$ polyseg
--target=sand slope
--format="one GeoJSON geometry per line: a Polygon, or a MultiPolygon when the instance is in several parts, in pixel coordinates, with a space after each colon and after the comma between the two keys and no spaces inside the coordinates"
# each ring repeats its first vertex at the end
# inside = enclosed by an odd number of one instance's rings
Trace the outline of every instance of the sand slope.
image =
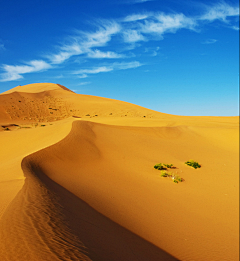
{"type": "MultiPolygon", "coordinates": [[[[5,159],[1,163],[0,168],[8,171],[8,175],[1,174],[0,180],[8,185],[8,194],[17,193],[23,183],[14,189],[12,185],[19,179],[23,180],[20,171],[20,158],[22,161],[22,168],[26,179],[24,185],[15,198],[7,197],[10,203],[8,207],[3,207],[0,223],[0,260],[120,260],[239,260],[239,178],[238,171],[239,144],[238,117],[182,117],[154,112],[138,106],[103,98],[78,95],[62,89],[51,90],[53,98],[59,97],[70,103],[81,114],[81,109],[94,111],[101,104],[95,117],[70,118],[56,122],[43,128],[37,127],[12,131],[4,131],[0,133],[0,140],[9,144],[5,159]],[[184,182],[175,185],[169,178],[160,178],[160,171],[154,169],[153,165],[160,162],[171,163],[177,168],[170,170],[183,178],[184,182]],[[185,165],[184,161],[194,159],[202,163],[202,168],[196,170],[185,165]],[[14,152],[14,145],[18,137],[22,137],[18,152],[14,152]],[[122,116],[125,111],[132,112],[131,116],[122,116]],[[110,110],[115,112],[115,116],[109,114],[110,110]],[[31,139],[31,146],[26,140],[31,139]]],[[[35,93],[37,100],[43,93],[35,93]]]]}
{"type": "Polygon", "coordinates": [[[149,118],[172,117],[168,115],[154,111],[132,104],[120,101],[104,98],[86,95],[76,94],[65,87],[60,85],[44,83],[46,84],[32,84],[24,86],[19,86],[1,94],[0,97],[0,124],[4,124],[4,125],[13,123],[18,124],[27,124],[31,123],[34,124],[46,122],[52,122],[67,118],[71,116],[78,118],[95,119],[100,117],[111,118],[127,117],[134,118],[149,118]]]}

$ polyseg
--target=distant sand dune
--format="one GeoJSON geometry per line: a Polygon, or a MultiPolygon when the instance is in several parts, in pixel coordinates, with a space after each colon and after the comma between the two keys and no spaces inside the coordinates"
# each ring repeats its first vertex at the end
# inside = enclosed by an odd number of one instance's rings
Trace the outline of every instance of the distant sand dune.
{"type": "MultiPolygon", "coordinates": [[[[239,261],[239,125],[237,117],[185,117],[163,114],[127,103],[97,97],[77,95],[60,87],[49,91],[45,85],[43,93],[31,93],[17,92],[2,95],[2,97],[11,97],[5,95],[24,95],[33,99],[36,106],[41,98],[50,94],[53,99],[63,99],[67,104],[71,104],[71,109],[79,119],[70,117],[41,128],[1,131],[0,140],[5,146],[0,152],[3,161],[0,167],[0,187],[8,186],[8,193],[16,193],[21,187],[11,187],[21,175],[20,170],[20,163],[22,159],[22,169],[26,178],[24,185],[10,204],[4,199],[8,207],[2,206],[3,212],[0,221],[0,259],[6,261],[47,260],[140,261],[176,260],[197,261],[239,261]],[[173,164],[176,168],[169,170],[183,178],[184,182],[176,184],[170,179],[160,177],[160,172],[152,167],[159,162],[173,164]],[[203,166],[196,170],[185,165],[184,162],[190,159],[196,160],[203,166]],[[88,112],[93,116],[82,116],[88,112]],[[67,136],[71,123],[73,127],[67,136]]],[[[13,119],[7,124],[14,124],[13,119]]],[[[37,113],[36,107],[32,112],[37,113]]]]}
{"type": "Polygon", "coordinates": [[[104,98],[86,95],[76,94],[65,87],[57,84],[50,84],[47,83],[43,84],[32,84],[23,86],[19,86],[0,94],[0,124],[11,123],[20,124],[48,122],[53,122],[67,118],[72,116],[82,118],[86,118],[88,119],[100,117],[108,117],[112,118],[119,117],[136,117],[140,118],[147,117],[155,117],[163,116],[164,114],[154,111],[132,104],[120,101],[104,98]]]}
{"type": "Polygon", "coordinates": [[[30,84],[22,86],[20,85],[7,91],[2,93],[1,95],[16,92],[34,93],[38,93],[46,91],[57,90],[62,90],[60,89],[66,90],[72,92],[72,91],[67,88],[66,87],[59,84],[49,83],[36,83],[34,84],[30,84]]]}

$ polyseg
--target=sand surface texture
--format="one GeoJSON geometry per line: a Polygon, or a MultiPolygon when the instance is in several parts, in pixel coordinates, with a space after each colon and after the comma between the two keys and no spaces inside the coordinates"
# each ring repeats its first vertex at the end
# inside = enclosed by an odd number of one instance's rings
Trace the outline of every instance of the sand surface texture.
{"type": "Polygon", "coordinates": [[[0,95],[0,260],[7,261],[89,260],[98,261],[157,261],[161,260],[232,261],[239,261],[239,117],[188,117],[170,115],[150,110],[133,104],[105,98],[76,94],[65,87],[57,84],[44,83],[19,86],[0,95]],[[171,174],[180,176],[184,181],[175,184],[171,178],[161,176],[161,171],[154,169],[154,165],[161,162],[172,164],[176,167],[168,170],[171,174]],[[198,169],[192,168],[183,163],[191,159],[198,161],[202,166],[198,169]]]}

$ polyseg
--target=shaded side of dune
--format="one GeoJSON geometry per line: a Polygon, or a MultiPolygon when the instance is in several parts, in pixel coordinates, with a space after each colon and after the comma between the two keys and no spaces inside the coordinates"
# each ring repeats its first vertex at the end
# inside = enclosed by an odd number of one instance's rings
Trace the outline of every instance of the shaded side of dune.
{"type": "Polygon", "coordinates": [[[0,225],[0,256],[1,260],[18,260],[70,260],[123,261],[121,260],[142,261],[177,260],[177,259],[110,220],[96,211],[83,201],[55,182],[45,175],[38,163],[34,162],[30,156],[25,158],[22,163],[22,168],[26,177],[24,186],[9,207],[2,219],[0,225]]]}

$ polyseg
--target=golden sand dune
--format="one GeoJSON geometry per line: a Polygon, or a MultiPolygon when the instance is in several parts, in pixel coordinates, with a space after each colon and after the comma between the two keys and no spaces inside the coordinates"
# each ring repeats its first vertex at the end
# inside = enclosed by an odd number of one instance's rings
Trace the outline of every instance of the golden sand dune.
{"type": "MultiPolygon", "coordinates": [[[[4,200],[0,204],[2,215],[0,222],[0,260],[85,260],[115,261],[127,260],[131,261],[180,260],[239,260],[239,182],[238,167],[239,145],[238,117],[183,117],[159,113],[131,104],[103,98],[76,94],[63,89],[48,90],[39,88],[44,92],[34,93],[34,103],[44,95],[51,93],[53,99],[60,98],[69,104],[78,118],[71,117],[60,121],[44,122],[45,127],[36,126],[27,121],[30,127],[0,132],[2,162],[1,166],[0,187],[4,188],[0,194],[4,200]],[[172,179],[160,177],[160,171],[153,168],[155,163],[173,163],[172,175],[178,175],[185,181],[175,184],[172,179]],[[190,159],[194,159],[201,164],[201,169],[193,169],[183,163],[190,159]],[[23,186],[23,175],[20,168],[21,160],[23,173],[26,178],[23,186]],[[90,116],[84,114],[88,111],[90,116]]],[[[8,124],[24,124],[10,119],[8,124]]],[[[31,93],[17,92],[26,97],[31,93]]]]}
{"type": "Polygon", "coordinates": [[[76,94],[65,87],[57,84],[50,84],[46,83],[44,84],[32,84],[24,86],[19,86],[1,94],[0,97],[0,124],[8,124],[10,123],[21,124],[49,122],[60,120],[72,116],[76,118],[84,118],[91,119],[100,117],[113,118],[119,117],[142,118],[159,118],[167,115],[165,114],[154,111],[132,104],[120,101],[92,96],[76,94]]]}

